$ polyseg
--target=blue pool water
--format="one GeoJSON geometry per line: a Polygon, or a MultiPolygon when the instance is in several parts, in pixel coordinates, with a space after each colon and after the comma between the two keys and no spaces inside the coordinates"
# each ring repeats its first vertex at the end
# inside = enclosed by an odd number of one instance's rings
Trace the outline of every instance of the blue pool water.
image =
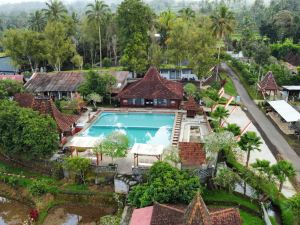
{"type": "Polygon", "coordinates": [[[158,144],[166,146],[170,144],[172,131],[174,122],[175,116],[174,114],[159,114],[137,113],[120,113],[106,112],[101,114],[97,120],[85,131],[83,132],[82,136],[103,137],[108,135],[114,131],[119,131],[127,135],[130,141],[131,146],[135,143],[139,143],[158,144]]]}

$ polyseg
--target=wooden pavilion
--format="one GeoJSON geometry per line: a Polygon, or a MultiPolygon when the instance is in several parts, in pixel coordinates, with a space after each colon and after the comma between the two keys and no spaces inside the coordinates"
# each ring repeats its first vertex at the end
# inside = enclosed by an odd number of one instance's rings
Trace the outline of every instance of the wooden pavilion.
{"type": "Polygon", "coordinates": [[[188,101],[184,103],[184,108],[187,112],[187,117],[189,117],[194,118],[199,110],[199,107],[197,103],[193,97],[191,96],[189,96],[188,101]]]}
{"type": "Polygon", "coordinates": [[[273,74],[272,71],[269,71],[257,85],[258,86],[258,90],[262,93],[264,99],[266,94],[270,96],[272,92],[274,97],[277,95],[278,87],[278,86],[275,79],[273,74]]]}

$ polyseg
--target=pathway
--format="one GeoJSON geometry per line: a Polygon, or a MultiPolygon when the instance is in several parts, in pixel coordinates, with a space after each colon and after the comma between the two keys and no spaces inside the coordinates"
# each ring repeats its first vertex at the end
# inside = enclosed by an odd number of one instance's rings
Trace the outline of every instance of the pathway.
{"type": "Polygon", "coordinates": [[[252,100],[249,96],[246,90],[240,82],[237,76],[231,68],[226,64],[222,63],[221,67],[225,70],[231,79],[232,79],[237,91],[241,98],[241,100],[247,109],[249,113],[248,113],[251,120],[258,129],[262,135],[268,146],[272,152],[276,156],[279,152],[283,158],[292,162],[297,172],[297,180],[300,184],[300,158],[293,149],[292,149],[284,138],[274,126],[252,100]]]}

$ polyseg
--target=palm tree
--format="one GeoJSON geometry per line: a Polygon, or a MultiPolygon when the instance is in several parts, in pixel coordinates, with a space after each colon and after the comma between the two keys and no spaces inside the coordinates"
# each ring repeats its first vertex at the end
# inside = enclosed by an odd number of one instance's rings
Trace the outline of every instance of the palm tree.
{"type": "Polygon", "coordinates": [[[228,124],[226,128],[224,129],[226,130],[233,133],[235,137],[236,136],[237,136],[241,134],[241,130],[239,126],[236,124],[228,124]]]}
{"type": "Polygon", "coordinates": [[[178,11],[180,17],[181,17],[187,20],[191,20],[191,19],[195,18],[195,11],[188,7],[189,8],[184,8],[178,11]]]}
{"type": "Polygon", "coordinates": [[[102,67],[102,52],[101,33],[101,24],[103,20],[109,11],[109,9],[107,5],[102,1],[98,0],[95,0],[94,4],[91,3],[87,5],[88,10],[86,11],[86,15],[90,23],[95,23],[98,27],[99,46],[100,63],[100,67],[102,67]]]}
{"type": "Polygon", "coordinates": [[[30,14],[30,17],[28,23],[29,21],[29,25],[30,29],[35,31],[40,32],[44,29],[46,23],[44,15],[42,11],[40,10],[39,10],[35,11],[36,12],[30,14]]]}
{"type": "Polygon", "coordinates": [[[216,110],[212,112],[212,117],[218,120],[219,121],[219,125],[221,126],[222,120],[226,118],[230,115],[228,110],[227,110],[223,107],[219,106],[215,109],[216,110]]]}
{"type": "Polygon", "coordinates": [[[288,179],[286,178],[291,178],[295,176],[296,174],[296,173],[295,169],[291,163],[285,160],[280,160],[279,162],[271,167],[274,175],[276,177],[280,184],[279,185],[279,191],[281,192],[283,187],[283,183],[288,179]]]}
{"type": "MultiPolygon", "coordinates": [[[[232,12],[225,6],[221,6],[218,10],[215,15],[211,15],[210,17],[212,21],[211,29],[212,31],[213,36],[222,41],[223,41],[225,37],[233,32],[234,18],[233,12],[232,12]]],[[[220,58],[221,46],[219,43],[218,56],[218,64],[220,63],[220,58]]],[[[219,70],[218,66],[216,71],[218,77],[219,70]]]]}
{"type": "Polygon", "coordinates": [[[238,143],[241,149],[242,150],[246,152],[247,152],[247,156],[246,167],[248,167],[249,163],[250,156],[250,152],[256,150],[260,151],[260,148],[259,148],[262,143],[260,139],[262,139],[261,138],[257,136],[255,132],[251,131],[248,131],[243,135],[238,143]]]}
{"type": "Polygon", "coordinates": [[[256,162],[250,165],[258,171],[260,175],[261,175],[265,174],[267,177],[269,181],[271,181],[272,175],[272,170],[270,165],[270,161],[266,160],[262,160],[256,159],[256,162]]]}
{"type": "Polygon", "coordinates": [[[43,11],[48,20],[55,21],[57,21],[64,18],[67,12],[67,10],[63,4],[62,1],[58,0],[49,0],[49,2],[46,2],[47,9],[43,9],[43,11]]]}

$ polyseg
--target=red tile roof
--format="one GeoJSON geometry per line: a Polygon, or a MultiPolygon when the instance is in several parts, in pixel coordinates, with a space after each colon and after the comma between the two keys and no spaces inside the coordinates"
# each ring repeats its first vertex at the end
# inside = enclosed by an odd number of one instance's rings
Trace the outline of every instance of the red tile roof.
{"type": "Polygon", "coordinates": [[[185,210],[180,207],[165,205],[156,203],[152,206],[141,209],[134,209],[131,220],[130,225],[195,225],[242,225],[242,223],[238,209],[234,208],[215,209],[211,212],[209,211],[200,194],[198,192],[192,201],[185,210]],[[150,214],[151,221],[149,224],[149,215],[150,214]]]}
{"type": "Polygon", "coordinates": [[[61,113],[57,108],[54,103],[51,99],[39,98],[37,98],[31,94],[25,93],[19,93],[15,95],[15,99],[21,107],[24,107],[33,109],[34,111],[38,111],[42,114],[47,114],[51,116],[56,122],[58,128],[60,132],[70,131],[71,130],[71,126],[78,120],[79,116],[69,115],[61,113]]]}
{"type": "Polygon", "coordinates": [[[153,210],[154,206],[151,206],[142,208],[138,209],[135,209],[132,214],[130,222],[130,225],[151,225],[151,219],[153,214],[153,210]]]}
{"type": "Polygon", "coordinates": [[[22,75],[0,75],[0,80],[7,80],[5,79],[13,80],[21,82],[23,82],[24,76],[22,75]]]}
{"type": "Polygon", "coordinates": [[[150,67],[146,74],[145,74],[144,78],[129,85],[124,89],[117,95],[121,98],[134,98],[157,99],[177,99],[181,100],[183,97],[183,85],[180,83],[174,81],[170,81],[165,79],[161,77],[159,73],[155,67],[150,67]]]}
{"type": "Polygon", "coordinates": [[[278,86],[272,72],[270,70],[259,83],[259,86],[260,90],[264,92],[264,91],[273,90],[278,90],[278,86]]]}
{"type": "Polygon", "coordinates": [[[194,98],[191,96],[190,95],[187,102],[185,102],[184,107],[185,110],[189,110],[196,111],[199,109],[198,105],[194,98]]]}
{"type": "Polygon", "coordinates": [[[205,163],[206,163],[206,154],[201,143],[187,142],[179,142],[179,155],[181,159],[181,162],[183,166],[199,166],[205,163]]]}

